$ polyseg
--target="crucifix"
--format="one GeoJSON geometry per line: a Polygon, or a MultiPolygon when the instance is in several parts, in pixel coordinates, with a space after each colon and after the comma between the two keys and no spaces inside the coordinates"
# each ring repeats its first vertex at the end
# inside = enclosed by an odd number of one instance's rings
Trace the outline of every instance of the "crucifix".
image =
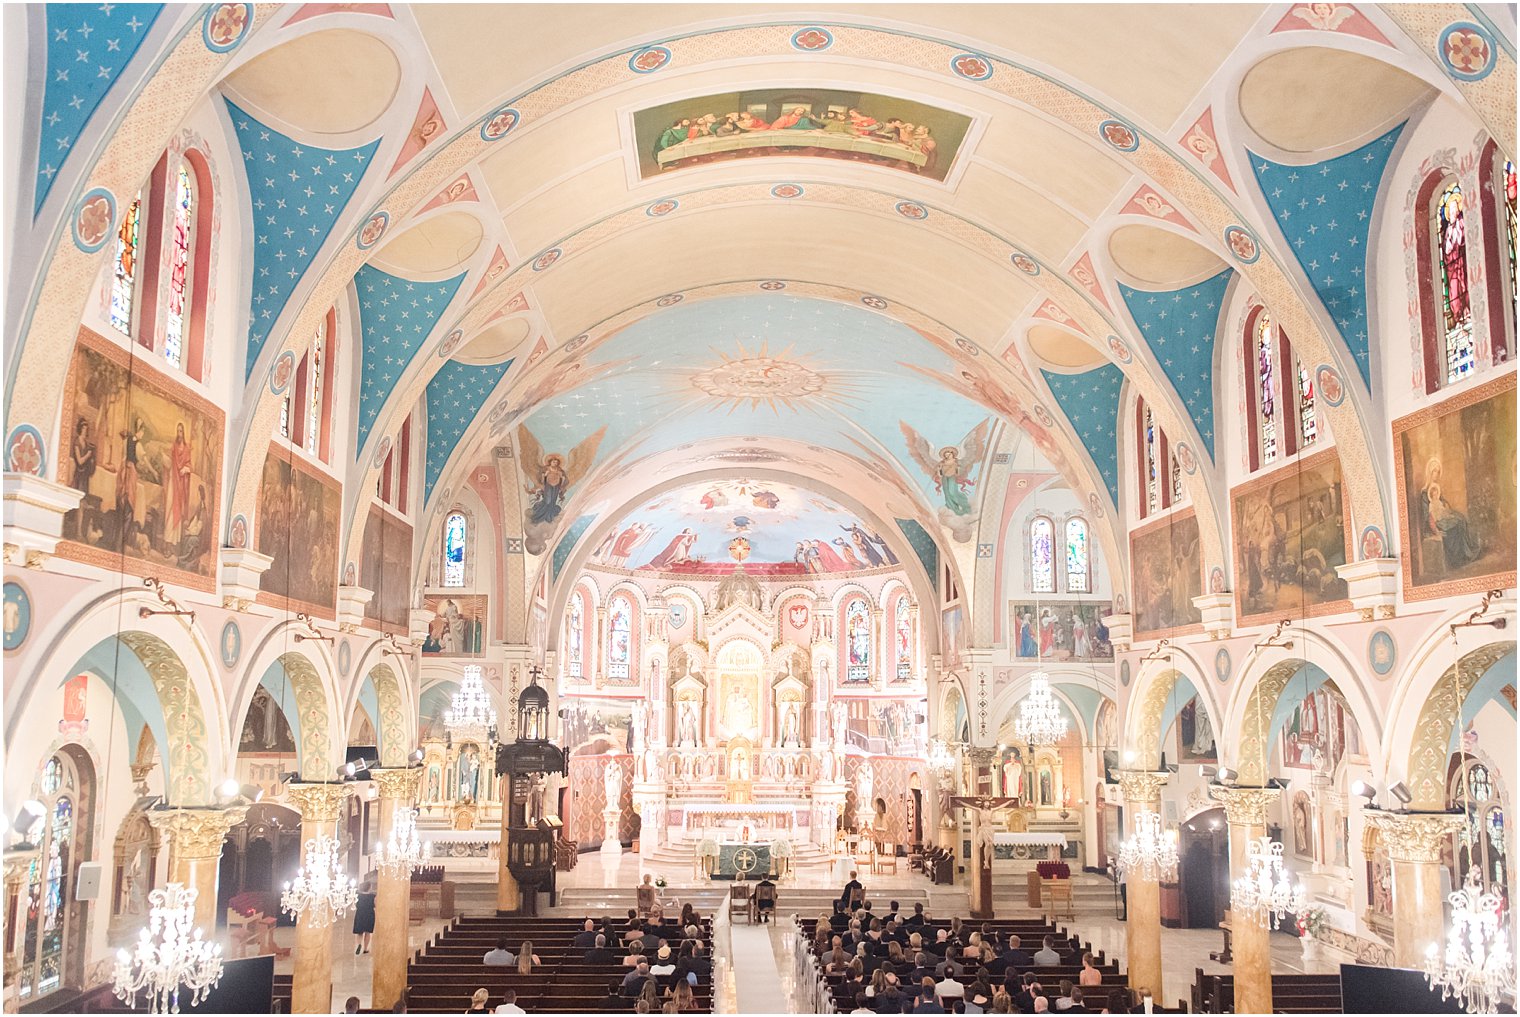
{"type": "Polygon", "coordinates": [[[1021,804],[1019,797],[981,796],[950,796],[949,804],[972,810],[972,853],[970,868],[972,873],[970,901],[972,918],[987,919],[994,918],[992,904],[992,866],[994,853],[993,828],[994,813],[1017,807],[1021,804]]]}

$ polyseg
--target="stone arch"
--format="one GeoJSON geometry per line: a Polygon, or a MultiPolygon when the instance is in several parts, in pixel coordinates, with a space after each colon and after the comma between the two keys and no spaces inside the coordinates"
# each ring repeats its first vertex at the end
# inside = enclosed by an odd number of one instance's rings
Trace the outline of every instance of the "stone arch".
{"type": "Polygon", "coordinates": [[[1171,647],[1170,660],[1142,661],[1135,679],[1134,690],[1126,703],[1120,754],[1121,765],[1128,769],[1157,770],[1161,764],[1162,743],[1169,722],[1168,705],[1179,678],[1186,678],[1203,702],[1217,730],[1222,730],[1224,713],[1211,688],[1202,665],[1187,649],[1171,647]]]}
{"type": "Polygon", "coordinates": [[[335,667],[328,642],[312,638],[296,638],[308,634],[303,623],[292,621],[276,625],[266,634],[250,657],[237,692],[238,704],[228,736],[235,744],[258,685],[269,687],[277,703],[282,699],[276,690],[288,684],[288,693],[281,705],[297,745],[297,769],[302,780],[327,781],[343,760],[349,714],[342,713],[343,698],[337,692],[335,667]]]}
{"type": "MultiPolygon", "coordinates": [[[[401,767],[407,765],[407,758],[415,741],[415,708],[408,708],[413,701],[406,683],[406,670],[399,657],[394,665],[382,655],[385,644],[376,642],[359,661],[365,679],[356,686],[354,699],[364,703],[366,686],[373,692],[375,708],[370,712],[376,728],[381,767],[401,767]]],[[[350,715],[354,703],[349,702],[350,715]]]]}
{"type": "Polygon", "coordinates": [[[938,700],[938,708],[934,726],[939,739],[948,744],[959,741],[960,722],[963,714],[968,729],[970,722],[968,702],[957,678],[952,673],[947,673],[940,678],[942,686],[938,700]]]}
{"type": "Polygon", "coordinates": [[[1094,706],[1094,718],[1103,698],[1111,698],[1111,690],[1089,670],[1056,666],[1041,668],[1030,668],[1018,674],[998,692],[989,708],[989,716],[992,720],[989,729],[994,735],[1001,730],[1023,698],[1029,694],[1033,674],[1042,670],[1050,680],[1052,694],[1059,700],[1075,723],[1075,729],[1086,745],[1086,738],[1092,733],[1093,725],[1085,718],[1084,711],[1064,687],[1076,687],[1088,690],[1099,698],[1098,706],[1094,706]]]}
{"type": "Polygon", "coordinates": [[[1406,756],[1402,741],[1391,746],[1389,752],[1389,780],[1399,769],[1414,798],[1408,805],[1412,809],[1441,811],[1446,808],[1447,763],[1456,734],[1458,710],[1463,708],[1463,719],[1468,718],[1463,704],[1493,667],[1516,650],[1515,641],[1492,641],[1467,651],[1457,660],[1424,683],[1427,690],[1416,711],[1406,694],[1406,709],[1400,713],[1413,715],[1400,726],[1399,734],[1408,736],[1406,756]]]}

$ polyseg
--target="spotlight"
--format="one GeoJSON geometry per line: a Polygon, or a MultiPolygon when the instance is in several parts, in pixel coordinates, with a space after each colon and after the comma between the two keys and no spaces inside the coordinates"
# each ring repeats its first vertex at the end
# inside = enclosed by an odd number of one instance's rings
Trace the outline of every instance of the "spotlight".
{"type": "Polygon", "coordinates": [[[353,778],[356,772],[356,766],[352,763],[346,763],[336,769],[336,774],[340,780],[353,778]]]}
{"type": "Polygon", "coordinates": [[[1289,786],[1289,782],[1286,778],[1278,777],[1273,777],[1268,779],[1266,787],[1281,790],[1285,789],[1289,786]]]}
{"type": "Polygon", "coordinates": [[[34,799],[28,799],[21,804],[17,812],[11,827],[22,839],[16,846],[34,846],[28,837],[34,824],[45,816],[46,808],[38,801],[34,799]]]}
{"type": "Polygon", "coordinates": [[[424,752],[420,747],[410,754],[410,759],[413,764],[420,764],[424,758],[424,752]]]}
{"type": "Polygon", "coordinates": [[[1238,772],[1230,768],[1221,766],[1217,768],[1216,777],[1217,782],[1221,784],[1233,784],[1238,778],[1238,772]]]}
{"type": "Polygon", "coordinates": [[[300,781],[300,771],[288,771],[286,772],[281,772],[278,776],[280,784],[291,783],[300,781]]]}
{"type": "Polygon", "coordinates": [[[1401,781],[1391,786],[1389,790],[1393,797],[1399,801],[1401,805],[1407,806],[1412,800],[1412,794],[1406,785],[1401,781]]]}
{"type": "Polygon", "coordinates": [[[217,796],[224,801],[229,801],[237,796],[240,792],[240,786],[238,781],[234,778],[229,778],[221,782],[217,787],[217,796]]]}
{"type": "Polygon", "coordinates": [[[1206,781],[1210,781],[1214,779],[1218,772],[1218,767],[1211,764],[1200,764],[1199,771],[1200,778],[1206,781]]]}
{"type": "Polygon", "coordinates": [[[1167,772],[1174,773],[1179,772],[1179,766],[1175,763],[1164,764],[1164,768],[1167,772]]]}
{"type": "Polygon", "coordinates": [[[264,794],[264,789],[260,787],[250,784],[243,784],[239,790],[239,794],[251,804],[259,802],[262,798],[264,794]]]}
{"type": "Polygon", "coordinates": [[[1377,793],[1376,787],[1366,781],[1358,780],[1353,782],[1350,788],[1351,794],[1362,798],[1370,804],[1374,801],[1377,793]]]}

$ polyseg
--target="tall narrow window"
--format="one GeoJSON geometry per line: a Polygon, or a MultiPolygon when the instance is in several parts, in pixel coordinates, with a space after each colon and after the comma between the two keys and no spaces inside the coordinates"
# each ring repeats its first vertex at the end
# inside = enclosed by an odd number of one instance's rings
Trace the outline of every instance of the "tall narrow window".
{"type": "Polygon", "coordinates": [[[900,595],[896,602],[894,625],[894,640],[896,659],[896,676],[899,681],[911,679],[913,646],[912,641],[912,627],[909,601],[907,595],[900,595]]]}
{"type": "Polygon", "coordinates": [[[1150,408],[1142,403],[1142,434],[1144,461],[1144,473],[1146,514],[1155,513],[1161,507],[1159,475],[1159,448],[1160,436],[1150,408]]]}
{"type": "Polygon", "coordinates": [[[1258,314],[1255,341],[1256,383],[1254,387],[1260,451],[1260,464],[1265,465],[1274,462],[1277,456],[1278,443],[1276,406],[1275,331],[1270,315],[1264,310],[1258,314]]]}
{"type": "Polygon", "coordinates": [[[626,594],[617,594],[610,601],[608,617],[608,658],[607,675],[609,679],[629,680],[633,638],[632,623],[632,603],[626,594]]]}
{"type": "Polygon", "coordinates": [[[584,599],[582,593],[578,590],[572,594],[567,620],[567,629],[566,650],[569,676],[575,679],[583,679],[584,635],[584,599]]]}
{"type": "Polygon", "coordinates": [[[184,334],[190,307],[190,270],[193,242],[195,192],[193,178],[187,166],[182,161],[178,169],[174,206],[174,219],[170,240],[171,244],[168,300],[164,354],[169,363],[178,368],[182,366],[184,334]]]}
{"type": "Polygon", "coordinates": [[[444,547],[444,569],[443,586],[448,587],[463,587],[465,583],[465,553],[467,533],[467,524],[465,516],[459,512],[454,512],[447,517],[445,524],[444,547]]]}
{"type": "Polygon", "coordinates": [[[1085,521],[1079,518],[1073,518],[1066,523],[1066,556],[1067,592],[1091,592],[1088,538],[1088,531],[1085,521]]]}
{"type": "Polygon", "coordinates": [[[1466,229],[1463,192],[1454,181],[1440,192],[1434,209],[1437,265],[1440,276],[1443,335],[1445,339],[1444,371],[1447,384],[1458,381],[1475,368],[1475,350],[1466,259],[1466,229]]]}
{"type": "Polygon", "coordinates": [[[127,209],[118,231],[114,262],[110,304],[110,323],[124,335],[131,336],[133,329],[133,318],[140,253],[141,199],[137,198],[127,209]]]}
{"type": "Polygon", "coordinates": [[[50,757],[39,776],[39,800],[46,810],[25,838],[40,847],[28,867],[16,920],[24,923],[20,965],[17,975],[19,999],[26,1000],[55,991],[63,985],[68,944],[75,931],[71,926],[70,907],[77,831],[83,827],[76,820],[75,807],[82,790],[73,763],[64,753],[50,757]]]}
{"type": "Polygon", "coordinates": [[[1029,539],[1032,591],[1038,593],[1055,593],[1055,585],[1053,524],[1050,519],[1041,516],[1035,518],[1030,525],[1029,539]]]}
{"type": "Polygon", "coordinates": [[[281,436],[288,439],[290,436],[290,422],[291,398],[288,393],[281,399],[279,426],[279,431],[281,436]]]}
{"type": "Polygon", "coordinates": [[[871,649],[870,616],[869,608],[865,599],[857,597],[848,603],[845,613],[845,629],[847,648],[846,681],[868,681],[870,677],[871,649]]]}
{"type": "Polygon", "coordinates": [[[1505,228],[1504,261],[1508,268],[1507,279],[1508,283],[1507,294],[1509,300],[1511,343],[1507,345],[1505,352],[1510,353],[1520,327],[1520,297],[1517,293],[1517,235],[1517,180],[1515,163],[1510,160],[1505,160],[1502,167],[1501,198],[1505,228]]]}
{"type": "Polygon", "coordinates": [[[326,319],[324,318],[318,329],[308,355],[306,378],[305,432],[303,444],[307,452],[313,455],[319,455],[324,395],[324,376],[326,353],[326,319]]]}
{"type": "Polygon", "coordinates": [[[1183,472],[1178,458],[1175,451],[1168,451],[1169,469],[1168,506],[1174,506],[1181,502],[1183,495],[1183,472]]]}
{"type": "Polygon", "coordinates": [[[1317,436],[1317,422],[1313,379],[1307,367],[1295,357],[1295,369],[1297,377],[1299,444],[1299,450],[1307,449],[1315,443],[1317,436]]]}

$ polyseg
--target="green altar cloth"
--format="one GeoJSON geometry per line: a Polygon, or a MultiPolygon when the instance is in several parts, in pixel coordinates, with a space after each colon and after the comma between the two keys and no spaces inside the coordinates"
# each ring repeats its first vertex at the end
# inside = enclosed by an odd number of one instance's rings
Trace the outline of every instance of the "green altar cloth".
{"type": "Polygon", "coordinates": [[[772,867],[771,847],[768,843],[724,843],[719,846],[718,862],[713,878],[733,879],[742,871],[747,879],[759,879],[761,875],[770,872],[772,867]]]}

